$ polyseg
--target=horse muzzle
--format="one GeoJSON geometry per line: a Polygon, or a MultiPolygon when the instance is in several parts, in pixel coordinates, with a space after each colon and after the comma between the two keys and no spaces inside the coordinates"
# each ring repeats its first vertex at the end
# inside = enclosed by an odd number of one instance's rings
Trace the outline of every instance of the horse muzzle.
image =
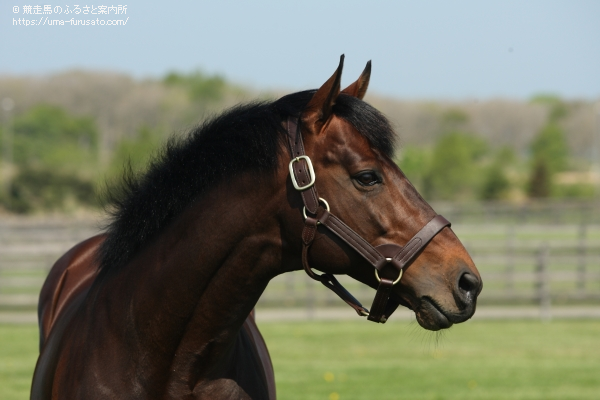
{"type": "Polygon", "coordinates": [[[482,288],[482,283],[481,279],[471,272],[464,271],[460,274],[451,291],[451,296],[441,296],[427,295],[419,296],[416,301],[410,301],[412,310],[414,310],[418,324],[426,329],[434,331],[449,328],[454,324],[463,322],[469,319],[474,315],[476,308],[476,300],[482,288]]]}

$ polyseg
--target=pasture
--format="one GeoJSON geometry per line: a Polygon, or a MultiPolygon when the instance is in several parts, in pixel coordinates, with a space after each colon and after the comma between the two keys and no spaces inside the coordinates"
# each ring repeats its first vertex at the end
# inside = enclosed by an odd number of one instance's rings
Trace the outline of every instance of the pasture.
{"type": "MultiPolygon", "coordinates": [[[[261,321],[261,309],[274,308],[286,316],[301,308],[307,317],[319,310],[345,306],[336,296],[300,271],[278,277],[271,283],[258,304],[258,321],[274,361],[279,399],[543,399],[597,399],[600,388],[600,320],[504,321],[474,320],[439,334],[427,332],[397,316],[384,326],[375,325],[357,317],[351,321],[261,321]]],[[[480,305],[522,306],[539,304],[545,292],[553,306],[597,305],[600,298],[600,223],[598,210],[584,214],[591,217],[582,221],[582,209],[551,206],[539,215],[530,210],[512,216],[497,208],[475,219],[473,210],[440,209],[454,224],[453,228],[471,253],[484,279],[484,289],[480,299],[480,305]],[[546,273],[538,268],[543,259],[546,273]],[[545,258],[539,250],[548,248],[545,258]]],[[[46,220],[4,219],[0,224],[0,400],[27,399],[37,352],[37,328],[33,325],[8,325],[1,321],[33,321],[40,287],[52,263],[73,244],[96,233],[98,223],[91,220],[46,220]]],[[[341,278],[349,289],[369,307],[374,291],[351,280],[341,278]]],[[[353,310],[342,308],[351,316],[353,310]]]]}
{"type": "MultiPolygon", "coordinates": [[[[471,321],[440,333],[426,332],[413,322],[391,320],[387,325],[376,325],[359,318],[349,321],[260,322],[259,313],[259,325],[267,342],[274,364],[279,399],[321,399],[326,400],[371,399],[596,399],[600,390],[600,320],[506,321],[471,321]]],[[[0,400],[28,399],[32,371],[37,355],[37,328],[33,325],[0,325],[0,400]]]]}

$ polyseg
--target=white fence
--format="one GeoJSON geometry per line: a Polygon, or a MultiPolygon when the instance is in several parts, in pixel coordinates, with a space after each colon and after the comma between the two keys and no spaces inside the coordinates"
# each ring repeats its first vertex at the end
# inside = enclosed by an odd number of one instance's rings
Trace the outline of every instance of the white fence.
{"type": "MultiPolygon", "coordinates": [[[[474,218],[473,214],[453,215],[451,209],[443,213],[453,220],[453,229],[468,249],[481,273],[484,281],[484,288],[478,303],[483,306],[499,306],[513,308],[528,306],[540,307],[542,315],[550,315],[552,307],[600,306],[600,223],[595,214],[583,219],[581,210],[568,208],[568,216],[558,214],[565,208],[557,208],[554,213],[546,211],[552,218],[546,223],[539,217],[530,212],[527,219],[511,218],[497,214],[495,218],[474,218]]],[[[56,259],[76,243],[99,232],[99,224],[91,219],[47,219],[10,217],[0,220],[0,321],[35,321],[38,293],[48,271],[56,259]]],[[[303,309],[303,315],[312,316],[319,309],[346,306],[334,294],[306,276],[302,270],[274,278],[257,305],[261,309],[303,309]]],[[[373,290],[342,276],[341,281],[368,307],[374,294],[373,290]]]]}

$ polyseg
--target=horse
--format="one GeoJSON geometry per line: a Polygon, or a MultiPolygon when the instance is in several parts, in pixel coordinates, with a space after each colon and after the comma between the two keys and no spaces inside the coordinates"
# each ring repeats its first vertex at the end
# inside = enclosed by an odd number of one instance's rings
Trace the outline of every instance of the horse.
{"type": "Polygon", "coordinates": [[[375,323],[385,323],[399,304],[413,310],[421,327],[438,331],[472,318],[483,282],[470,256],[451,229],[449,221],[436,214],[392,160],[396,135],[386,117],[363,100],[370,80],[371,61],[355,82],[341,91],[343,55],[335,72],[319,89],[293,93],[276,100],[239,105],[203,122],[186,136],[171,139],[143,173],[127,175],[121,187],[113,193],[112,219],[104,232],[75,246],[54,264],[41,291],[38,312],[40,331],[40,353],[32,380],[31,399],[275,399],[274,374],[268,351],[254,320],[254,307],[270,280],[283,273],[302,269],[333,291],[360,315],[375,323]],[[345,274],[377,290],[370,310],[358,302],[334,277],[345,274]]]}

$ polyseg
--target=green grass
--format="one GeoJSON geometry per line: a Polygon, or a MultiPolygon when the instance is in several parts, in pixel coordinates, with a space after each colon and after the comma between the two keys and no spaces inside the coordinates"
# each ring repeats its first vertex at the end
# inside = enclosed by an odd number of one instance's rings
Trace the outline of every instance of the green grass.
{"type": "Polygon", "coordinates": [[[0,325],[0,399],[5,400],[15,400],[28,399],[32,376],[38,354],[38,333],[37,326],[33,325],[0,325]]]}
{"type": "MultiPolygon", "coordinates": [[[[279,322],[259,323],[269,347],[276,373],[279,400],[296,399],[309,400],[386,399],[597,399],[600,392],[600,320],[567,321],[559,320],[546,323],[535,321],[477,321],[459,325],[440,334],[424,331],[414,323],[392,322],[385,325],[375,325],[359,318],[355,321],[327,322],[279,322]]],[[[0,325],[0,400],[28,399],[31,377],[37,354],[37,328],[33,326],[0,325]]]]}
{"type": "Polygon", "coordinates": [[[493,321],[471,322],[456,326],[440,335],[421,330],[416,324],[395,323],[379,326],[365,321],[347,322],[315,322],[306,323],[262,323],[261,329],[269,346],[276,373],[278,393],[280,399],[508,399],[597,399],[600,392],[600,321],[555,321],[548,323],[533,321],[493,321]]]}

